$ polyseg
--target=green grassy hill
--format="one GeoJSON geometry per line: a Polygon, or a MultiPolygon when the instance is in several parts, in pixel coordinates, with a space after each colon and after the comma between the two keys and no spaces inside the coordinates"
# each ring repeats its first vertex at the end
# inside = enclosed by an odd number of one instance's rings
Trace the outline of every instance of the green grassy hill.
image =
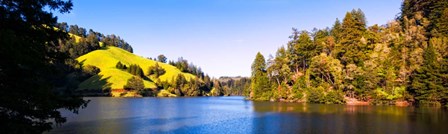
{"type": "Polygon", "coordinates": [[[177,68],[171,65],[159,62],[152,60],[139,56],[117,47],[108,46],[102,49],[93,51],[77,58],[77,61],[81,63],[85,66],[90,65],[97,67],[101,70],[99,74],[91,77],[80,84],[78,89],[82,90],[87,89],[123,89],[123,87],[126,83],[128,79],[134,76],[124,70],[117,69],[116,65],[119,61],[127,66],[132,64],[136,64],[140,66],[143,70],[146,75],[148,72],[148,68],[155,65],[157,63],[166,70],[166,73],[158,78],[151,77],[150,80],[144,80],[144,84],[146,88],[157,88],[155,83],[159,78],[161,82],[162,81],[170,82],[179,74],[183,74],[187,80],[197,77],[191,74],[182,72],[177,68]]]}

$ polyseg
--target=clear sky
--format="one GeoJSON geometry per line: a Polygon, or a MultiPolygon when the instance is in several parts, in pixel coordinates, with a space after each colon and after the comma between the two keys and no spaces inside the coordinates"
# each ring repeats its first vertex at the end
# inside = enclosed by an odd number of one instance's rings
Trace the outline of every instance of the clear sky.
{"type": "Polygon", "coordinates": [[[155,57],[160,54],[164,54],[170,60],[176,60],[180,56],[201,67],[203,71],[214,77],[227,76],[250,76],[250,68],[258,50],[267,58],[270,54],[275,55],[276,49],[288,42],[292,26],[301,30],[310,30],[315,27],[320,28],[331,27],[337,17],[342,20],[346,12],[358,7],[364,11],[369,25],[378,24],[385,24],[395,18],[399,11],[402,0],[126,0],[73,0],[74,7],[70,14],[58,15],[59,22],[66,22],[71,25],[76,24],[87,29],[91,29],[106,34],[117,34],[134,47],[134,53],[146,57],[155,57]]]}

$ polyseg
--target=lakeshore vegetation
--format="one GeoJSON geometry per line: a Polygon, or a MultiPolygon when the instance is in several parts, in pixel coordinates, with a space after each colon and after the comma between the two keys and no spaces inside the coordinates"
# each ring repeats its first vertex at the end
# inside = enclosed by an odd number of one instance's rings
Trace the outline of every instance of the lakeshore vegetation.
{"type": "Polygon", "coordinates": [[[315,29],[308,31],[292,30],[291,40],[286,45],[279,48],[274,56],[270,56],[266,59],[262,54],[257,53],[252,65],[252,72],[250,89],[245,92],[252,100],[264,100],[302,102],[332,104],[343,104],[355,100],[380,105],[392,105],[402,103],[409,103],[417,105],[434,106],[448,106],[448,0],[404,0],[401,9],[401,13],[395,20],[383,25],[366,26],[367,19],[361,9],[355,9],[347,13],[341,21],[337,19],[331,28],[315,29]]]}
{"type": "Polygon", "coordinates": [[[59,24],[53,12],[68,13],[73,6],[71,1],[57,0],[38,0],[34,1],[18,0],[1,0],[0,8],[0,130],[11,133],[41,133],[52,129],[53,125],[64,123],[67,119],[57,110],[66,109],[77,114],[79,108],[86,107],[89,102],[80,96],[106,96],[129,97],[153,96],[162,97],[245,95],[254,100],[281,100],[285,101],[334,104],[343,104],[352,99],[369,102],[373,104],[394,104],[398,102],[407,102],[419,105],[448,106],[448,0],[404,0],[400,17],[384,25],[366,26],[367,22],[363,12],[359,9],[348,12],[342,21],[337,20],[331,28],[317,29],[310,31],[301,31],[294,29],[287,47],[280,47],[275,55],[266,58],[259,52],[252,65],[252,78],[238,77],[211,78],[196,65],[181,57],[174,61],[161,54],[154,58],[143,57],[133,54],[133,47],[118,35],[107,35],[75,25],[69,25],[63,22],[59,24]]]}
{"type": "Polygon", "coordinates": [[[118,35],[105,35],[91,29],[87,30],[77,25],[69,25],[65,22],[59,23],[53,13],[69,13],[73,5],[71,1],[53,0],[26,1],[22,0],[2,0],[0,4],[0,91],[0,131],[11,133],[41,133],[52,129],[54,125],[66,122],[66,118],[62,116],[58,110],[66,109],[77,114],[79,109],[87,106],[88,102],[80,96],[105,96],[128,97],[154,96],[163,97],[190,96],[208,96],[241,95],[241,87],[248,87],[249,79],[237,77],[227,77],[222,79],[212,78],[206,74],[198,67],[182,57],[175,61],[167,61],[167,57],[162,54],[154,58],[146,58],[133,54],[133,47],[118,35]]]}

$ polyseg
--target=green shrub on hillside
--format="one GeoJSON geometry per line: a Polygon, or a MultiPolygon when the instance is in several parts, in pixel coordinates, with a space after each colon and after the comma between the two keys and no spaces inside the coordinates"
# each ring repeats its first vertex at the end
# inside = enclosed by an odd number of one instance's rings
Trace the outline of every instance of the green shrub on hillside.
{"type": "Polygon", "coordinates": [[[119,61],[118,63],[117,61],[116,68],[119,69],[127,69],[127,66],[123,64],[119,61]]]}
{"type": "Polygon", "coordinates": [[[139,65],[135,64],[133,64],[128,67],[126,71],[129,72],[129,73],[142,78],[144,77],[144,74],[142,69],[139,65]]]}
{"type": "Polygon", "coordinates": [[[122,87],[126,90],[138,90],[136,91],[142,90],[144,89],[143,80],[141,78],[137,77],[133,77],[129,79],[128,78],[127,84],[122,87]]]}
{"type": "Polygon", "coordinates": [[[148,74],[146,75],[150,76],[151,75],[155,75],[156,79],[157,78],[162,75],[166,73],[165,69],[162,68],[162,66],[161,68],[157,62],[154,66],[152,66],[148,67],[148,72],[147,70],[148,74]]]}

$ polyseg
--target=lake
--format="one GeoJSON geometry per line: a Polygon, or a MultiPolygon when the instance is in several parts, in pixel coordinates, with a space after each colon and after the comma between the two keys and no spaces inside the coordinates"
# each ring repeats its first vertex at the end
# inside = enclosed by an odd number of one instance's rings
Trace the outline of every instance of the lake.
{"type": "Polygon", "coordinates": [[[336,105],[305,104],[274,102],[256,102],[244,100],[244,97],[207,97],[185,98],[123,98],[101,97],[89,97],[90,102],[87,108],[80,110],[78,115],[62,111],[63,115],[67,116],[68,122],[54,129],[49,133],[146,133],[227,133],[231,134],[242,133],[279,133],[283,134],[292,133],[351,133],[374,134],[393,133],[397,134],[410,133],[448,133],[448,111],[443,109],[426,107],[422,108],[410,107],[380,106],[358,106],[336,105]]]}

